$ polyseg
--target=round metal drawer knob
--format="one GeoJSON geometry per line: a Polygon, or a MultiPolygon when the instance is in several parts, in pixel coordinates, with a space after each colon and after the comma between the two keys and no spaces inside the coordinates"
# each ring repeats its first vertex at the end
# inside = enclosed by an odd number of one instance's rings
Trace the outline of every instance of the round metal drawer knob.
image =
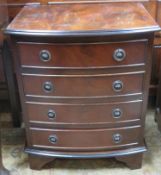
{"type": "Polygon", "coordinates": [[[116,108],[114,109],[113,109],[112,113],[113,117],[117,119],[121,117],[122,115],[122,110],[120,108],[116,108]]]}
{"type": "Polygon", "coordinates": [[[45,82],[43,85],[43,90],[46,92],[52,92],[53,90],[53,84],[50,82],[45,82]]]}
{"type": "Polygon", "coordinates": [[[115,80],[117,81],[114,81],[112,87],[113,85],[113,90],[117,92],[121,91],[123,88],[123,82],[119,80],[115,80]]]}
{"type": "Polygon", "coordinates": [[[113,56],[114,60],[119,62],[124,60],[126,56],[126,52],[122,49],[118,48],[120,49],[116,49],[114,52],[113,56]]]}
{"type": "Polygon", "coordinates": [[[122,140],[122,136],[118,133],[117,133],[113,135],[113,139],[114,143],[120,143],[122,140]]]}
{"type": "Polygon", "coordinates": [[[53,119],[57,116],[56,115],[55,111],[51,110],[48,110],[48,117],[49,119],[53,119]]]}
{"type": "Polygon", "coordinates": [[[50,137],[48,138],[50,143],[55,144],[57,143],[57,139],[58,140],[56,135],[50,135],[52,136],[48,136],[50,137]]]}
{"type": "Polygon", "coordinates": [[[40,56],[39,54],[41,61],[46,62],[47,62],[51,59],[51,55],[49,51],[47,50],[44,50],[40,51],[40,56]]]}

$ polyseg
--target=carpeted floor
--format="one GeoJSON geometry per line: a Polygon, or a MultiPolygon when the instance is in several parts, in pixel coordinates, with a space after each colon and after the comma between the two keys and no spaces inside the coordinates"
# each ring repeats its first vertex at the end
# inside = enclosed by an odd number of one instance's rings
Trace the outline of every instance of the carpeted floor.
{"type": "MultiPolygon", "coordinates": [[[[108,159],[86,160],[57,160],[48,165],[47,169],[39,171],[34,171],[29,168],[27,155],[23,153],[24,139],[24,129],[12,129],[14,128],[7,129],[3,129],[2,137],[3,139],[3,160],[5,167],[11,171],[11,175],[161,175],[161,134],[158,130],[156,123],[154,121],[154,110],[149,110],[147,114],[146,121],[145,137],[148,148],[148,151],[144,154],[143,165],[141,169],[135,170],[129,170],[124,164],[119,162],[114,159],[108,159]]],[[[10,119],[9,114],[3,113],[0,117],[6,120],[6,124],[10,119]]]]}

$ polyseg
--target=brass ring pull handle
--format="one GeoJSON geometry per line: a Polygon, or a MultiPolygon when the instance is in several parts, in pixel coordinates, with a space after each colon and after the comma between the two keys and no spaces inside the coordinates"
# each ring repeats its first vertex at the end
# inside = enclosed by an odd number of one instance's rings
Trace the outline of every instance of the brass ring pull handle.
{"type": "Polygon", "coordinates": [[[115,119],[121,118],[122,114],[122,110],[119,108],[115,108],[114,110],[113,108],[112,114],[113,118],[117,118],[115,119]]]}
{"type": "Polygon", "coordinates": [[[56,135],[50,135],[48,139],[50,143],[55,144],[56,144],[58,140],[56,135]]]}
{"type": "Polygon", "coordinates": [[[114,143],[120,143],[122,140],[122,136],[118,133],[117,133],[113,135],[113,139],[114,143]]]}
{"type": "Polygon", "coordinates": [[[120,62],[124,60],[126,56],[126,52],[122,49],[116,49],[114,52],[113,56],[114,60],[120,62]]]}
{"type": "Polygon", "coordinates": [[[117,80],[115,81],[114,81],[112,86],[114,91],[117,92],[122,91],[123,87],[123,82],[121,80],[117,80]]]}
{"type": "Polygon", "coordinates": [[[56,114],[55,111],[54,111],[50,109],[50,111],[49,109],[47,114],[49,119],[55,119],[56,118],[56,114]]]}
{"type": "Polygon", "coordinates": [[[47,50],[41,50],[39,56],[41,61],[46,62],[48,62],[51,58],[51,53],[47,50]]]}
{"type": "Polygon", "coordinates": [[[43,90],[48,93],[52,92],[54,88],[52,83],[50,82],[45,82],[43,85],[43,90]]]}

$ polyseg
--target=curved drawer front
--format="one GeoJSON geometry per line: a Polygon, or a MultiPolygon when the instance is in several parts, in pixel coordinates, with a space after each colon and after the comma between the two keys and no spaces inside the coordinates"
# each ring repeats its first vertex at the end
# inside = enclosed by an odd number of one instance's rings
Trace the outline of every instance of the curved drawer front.
{"type": "Polygon", "coordinates": [[[114,104],[102,103],[96,104],[98,103],[92,104],[51,104],[53,105],[45,104],[40,104],[32,102],[30,102],[26,103],[27,115],[29,118],[30,123],[34,123],[49,124],[47,123],[56,124],[102,124],[120,122],[126,122],[139,120],[142,106],[142,101],[134,101],[132,102],[118,102],[114,104]]]}
{"type": "Polygon", "coordinates": [[[31,43],[18,43],[18,49],[19,47],[21,65],[24,66],[58,67],[79,67],[77,68],[84,67],[100,67],[117,66],[129,64],[137,64],[144,63],[147,42],[145,39],[140,41],[131,41],[118,43],[114,43],[90,44],[91,43],[85,44],[49,44],[41,43],[43,44],[31,43]]]}
{"type": "Polygon", "coordinates": [[[81,130],[54,130],[35,128],[30,128],[31,140],[31,146],[43,148],[46,148],[58,150],[64,150],[62,149],[69,150],[87,150],[104,149],[108,149],[117,147],[121,147],[133,145],[137,145],[139,142],[140,135],[141,131],[141,127],[139,126],[136,126],[132,127],[123,128],[115,129],[103,129],[81,130]]]}
{"type": "Polygon", "coordinates": [[[96,76],[84,76],[80,77],[74,76],[76,77],[70,76],[62,77],[56,76],[58,77],[42,76],[32,76],[28,75],[23,77],[24,91],[25,95],[30,96],[47,96],[51,97],[56,96],[62,97],[60,96],[73,97],[82,97],[103,96],[107,96],[124,95],[136,93],[141,93],[142,91],[142,85],[143,75],[145,74],[131,74],[131,75],[103,76],[100,75],[96,76]]]}

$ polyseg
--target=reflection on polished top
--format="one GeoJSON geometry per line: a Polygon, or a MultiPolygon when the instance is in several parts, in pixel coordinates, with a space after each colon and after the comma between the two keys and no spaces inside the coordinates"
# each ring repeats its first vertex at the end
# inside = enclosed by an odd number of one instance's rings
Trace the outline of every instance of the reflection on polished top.
{"type": "Polygon", "coordinates": [[[7,28],[5,33],[23,34],[28,33],[37,34],[35,33],[50,35],[50,34],[54,35],[54,34],[58,35],[73,34],[86,34],[84,33],[91,34],[101,32],[108,34],[105,32],[117,34],[118,33],[131,31],[135,32],[146,31],[154,31],[159,30],[159,26],[155,22],[145,9],[142,4],[138,3],[115,3],[97,2],[89,3],[91,2],[85,3],[75,3],[55,4],[49,5],[27,6],[22,9],[22,10],[7,28]]]}

